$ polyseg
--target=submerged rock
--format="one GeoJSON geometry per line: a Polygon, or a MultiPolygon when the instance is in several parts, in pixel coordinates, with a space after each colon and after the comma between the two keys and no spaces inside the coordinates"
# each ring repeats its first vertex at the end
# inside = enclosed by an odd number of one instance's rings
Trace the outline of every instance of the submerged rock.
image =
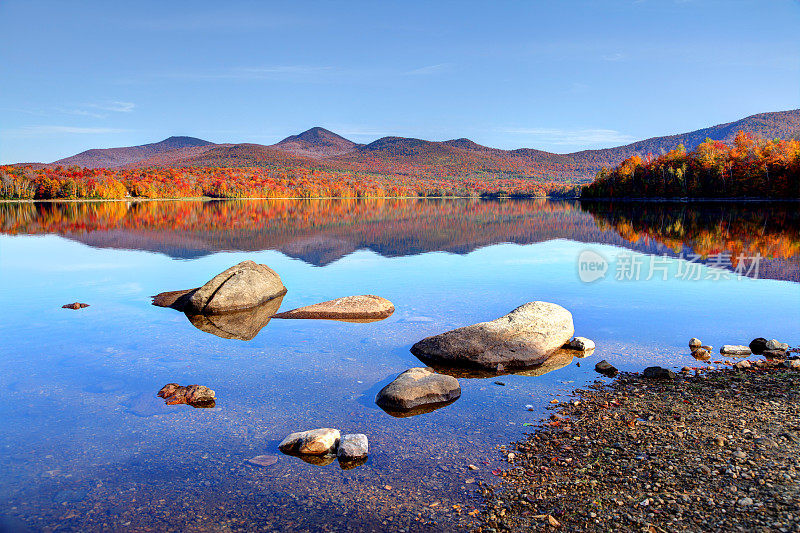
{"type": "Polygon", "coordinates": [[[413,345],[411,352],[421,360],[457,365],[471,365],[494,369],[501,365],[505,368],[530,366],[542,363],[549,355],[564,345],[573,336],[574,328],[571,313],[559,305],[546,302],[530,302],[495,320],[463,327],[424,339],[413,345]]]}
{"type": "Polygon", "coordinates": [[[394,305],[387,299],[373,295],[360,295],[358,296],[348,296],[307,306],[276,314],[273,318],[288,319],[321,319],[347,321],[375,321],[382,320],[390,316],[395,310],[394,305]]]}
{"type": "Polygon", "coordinates": [[[761,355],[763,351],[767,349],[767,339],[759,337],[754,339],[750,342],[749,347],[753,354],[761,355]]]}
{"type": "Polygon", "coordinates": [[[176,383],[169,383],[160,389],[157,396],[165,399],[166,405],[172,405],[187,404],[196,407],[213,407],[215,403],[215,391],[205,386],[196,384],[185,386],[181,386],[176,383]]]}
{"type": "Polygon", "coordinates": [[[263,467],[267,467],[275,465],[278,461],[278,457],[274,455],[261,455],[250,458],[247,462],[254,465],[263,467]]]}
{"type": "Polygon", "coordinates": [[[720,353],[724,355],[737,355],[741,356],[745,355],[749,355],[752,353],[750,348],[746,346],[738,345],[723,345],[720,350],[720,353]]]}
{"type": "Polygon", "coordinates": [[[671,370],[658,366],[647,367],[643,372],[643,377],[649,379],[668,379],[672,380],[676,379],[677,375],[671,370]]]}
{"type": "Polygon", "coordinates": [[[345,461],[352,461],[368,457],[368,440],[365,434],[346,434],[341,437],[337,451],[337,457],[340,462],[345,461]]]}
{"type": "Polygon", "coordinates": [[[584,337],[575,337],[563,346],[564,348],[582,351],[590,351],[595,349],[595,345],[594,341],[584,337]]]}
{"type": "Polygon", "coordinates": [[[697,360],[704,362],[710,360],[711,357],[709,351],[701,347],[702,348],[697,348],[693,351],[691,355],[697,360]]]}
{"type": "Polygon", "coordinates": [[[74,303],[63,305],[62,308],[76,310],[88,307],[90,305],[89,304],[77,302],[74,302],[74,303]]]}
{"type": "Polygon", "coordinates": [[[457,379],[451,376],[436,373],[430,368],[415,367],[403,372],[390,383],[380,390],[376,397],[375,403],[384,409],[395,410],[408,410],[429,404],[439,404],[453,401],[461,396],[461,388],[457,379]]]}
{"type": "Polygon", "coordinates": [[[612,377],[617,375],[619,371],[612,365],[605,360],[602,360],[595,365],[595,371],[604,375],[612,377]]]}
{"type": "Polygon", "coordinates": [[[292,433],[283,440],[279,445],[279,449],[284,453],[294,455],[314,455],[319,456],[334,453],[339,445],[340,439],[340,434],[339,430],[331,428],[321,428],[312,430],[292,433]]]}

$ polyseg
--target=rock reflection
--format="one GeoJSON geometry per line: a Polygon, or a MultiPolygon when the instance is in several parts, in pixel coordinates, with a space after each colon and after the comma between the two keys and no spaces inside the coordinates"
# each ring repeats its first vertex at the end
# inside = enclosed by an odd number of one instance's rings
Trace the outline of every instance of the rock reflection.
{"type": "Polygon", "coordinates": [[[495,377],[503,375],[518,375],[534,377],[540,376],[567,366],[571,363],[574,357],[586,357],[594,351],[587,352],[565,349],[560,349],[551,354],[542,364],[529,367],[521,368],[515,368],[497,371],[493,371],[475,367],[467,367],[445,366],[438,364],[434,364],[429,361],[425,362],[438,373],[446,374],[457,378],[476,379],[482,379],[495,377]]]}
{"type": "Polygon", "coordinates": [[[190,322],[198,329],[222,338],[248,341],[253,339],[269,322],[277,312],[283,300],[283,296],[279,296],[257,307],[246,310],[229,313],[208,315],[204,314],[186,315],[190,322]]]}
{"type": "Polygon", "coordinates": [[[424,404],[410,409],[400,410],[378,405],[382,410],[388,414],[396,418],[406,418],[429,413],[448,406],[458,400],[457,398],[450,401],[444,402],[424,404]]]}

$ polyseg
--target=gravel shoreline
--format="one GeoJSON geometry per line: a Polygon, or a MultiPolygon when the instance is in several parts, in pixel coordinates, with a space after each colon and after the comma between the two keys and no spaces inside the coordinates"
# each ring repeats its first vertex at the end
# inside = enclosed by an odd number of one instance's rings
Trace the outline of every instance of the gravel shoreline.
{"type": "Polygon", "coordinates": [[[577,389],[571,399],[552,406],[553,414],[524,440],[501,449],[509,466],[493,473],[502,477],[500,484],[481,487],[486,502],[477,531],[639,531],[800,531],[800,409],[800,372],[789,364],[762,363],[747,369],[727,369],[689,376],[684,374],[673,380],[648,380],[637,374],[623,374],[610,383],[597,382],[586,389],[577,389]]]}

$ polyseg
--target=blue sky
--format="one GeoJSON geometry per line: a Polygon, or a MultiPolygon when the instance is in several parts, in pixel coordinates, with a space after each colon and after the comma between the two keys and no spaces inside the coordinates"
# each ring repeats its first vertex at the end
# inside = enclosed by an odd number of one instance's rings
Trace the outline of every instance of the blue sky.
{"type": "Polygon", "coordinates": [[[318,124],[361,143],[386,135],[414,136],[434,140],[468,137],[479,143],[504,148],[530,147],[559,152],[618,145],[648,137],[688,131],[757,113],[800,107],[800,4],[799,0],[701,0],[454,2],[108,2],[1,0],[0,9],[0,162],[50,161],[93,147],[125,146],[157,141],[171,135],[192,135],[216,142],[252,142],[269,144],[318,124]]]}

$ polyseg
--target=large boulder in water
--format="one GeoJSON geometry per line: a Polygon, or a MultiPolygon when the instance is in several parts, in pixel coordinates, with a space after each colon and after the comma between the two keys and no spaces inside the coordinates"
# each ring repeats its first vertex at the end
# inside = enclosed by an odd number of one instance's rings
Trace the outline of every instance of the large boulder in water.
{"type": "Polygon", "coordinates": [[[394,305],[387,299],[373,295],[361,295],[357,296],[348,296],[306,306],[276,314],[273,318],[288,319],[320,319],[364,322],[382,320],[390,316],[395,310],[394,305]]]}
{"type": "Polygon", "coordinates": [[[224,271],[193,292],[188,299],[185,311],[192,314],[213,314],[244,310],[258,306],[270,300],[283,295],[287,292],[278,274],[268,267],[248,260],[240,263],[224,271]]]}
{"type": "Polygon", "coordinates": [[[562,307],[552,303],[535,301],[525,304],[501,318],[456,329],[421,340],[411,347],[411,353],[424,360],[454,365],[469,365],[492,369],[500,368],[526,367],[543,363],[549,356],[571,339],[575,331],[571,313],[562,307]]]}

